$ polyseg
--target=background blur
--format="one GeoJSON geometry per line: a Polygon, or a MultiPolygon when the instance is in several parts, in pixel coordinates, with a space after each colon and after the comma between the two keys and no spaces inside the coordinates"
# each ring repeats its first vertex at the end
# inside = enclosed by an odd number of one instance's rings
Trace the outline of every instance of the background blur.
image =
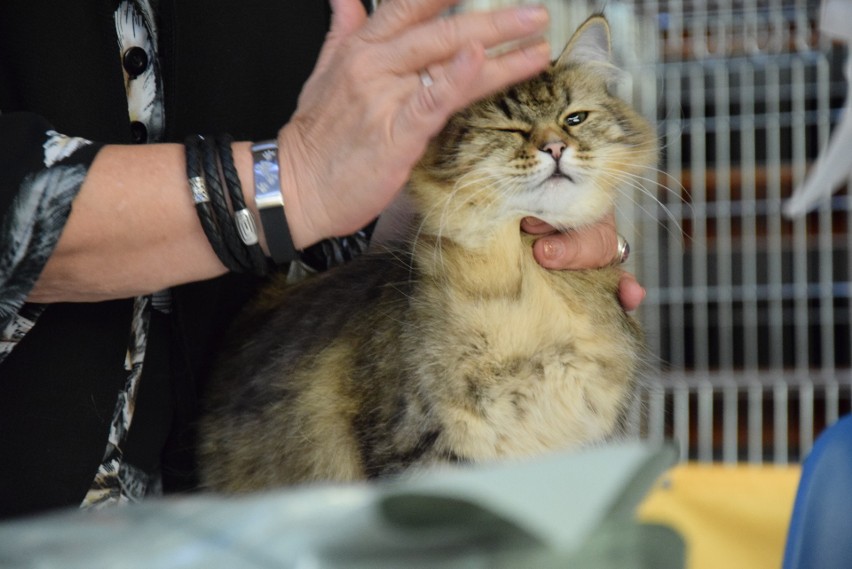
{"type": "MultiPolygon", "coordinates": [[[[849,192],[845,188],[804,218],[788,219],[782,213],[783,202],[802,181],[839,118],[847,91],[843,70],[847,47],[819,33],[819,0],[625,1],[543,0],[550,9],[554,27],[551,40],[557,53],[579,23],[594,11],[603,11],[610,20],[617,60],[633,76],[623,93],[656,125],[661,149],[660,172],[651,172],[639,188],[628,189],[618,205],[619,228],[634,248],[629,266],[649,292],[637,316],[645,326],[651,351],[658,359],[652,362],[641,404],[632,411],[632,433],[653,439],[676,438],[683,457],[702,461],[795,463],[808,452],[817,433],[850,409],[850,343],[850,256],[852,249],[849,192]]],[[[467,0],[464,10],[516,3],[509,0],[467,0]]]]}

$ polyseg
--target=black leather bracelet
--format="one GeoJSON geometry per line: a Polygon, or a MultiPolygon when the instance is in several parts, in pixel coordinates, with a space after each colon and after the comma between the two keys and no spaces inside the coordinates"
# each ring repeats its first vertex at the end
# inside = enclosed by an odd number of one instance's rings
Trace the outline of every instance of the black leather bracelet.
{"type": "Polygon", "coordinates": [[[230,270],[238,272],[242,268],[235,263],[224,242],[212,209],[210,198],[202,168],[201,147],[201,138],[195,134],[185,139],[185,147],[187,175],[198,217],[210,245],[213,250],[222,263],[230,270]]]}
{"type": "Polygon", "coordinates": [[[257,274],[262,276],[269,272],[269,263],[259,243],[256,223],[254,214],[246,205],[240,180],[234,164],[231,145],[234,139],[229,135],[224,134],[216,137],[215,141],[222,170],[224,184],[228,191],[233,211],[233,220],[241,241],[244,246],[253,270],[257,274]]]}
{"type": "Polygon", "coordinates": [[[282,264],[298,259],[298,253],[294,246],[287,222],[284,209],[284,201],[280,186],[277,141],[270,140],[253,144],[251,148],[254,164],[254,182],[255,198],[270,255],[275,263],[282,264]]]}
{"type": "Polygon", "coordinates": [[[231,257],[234,264],[238,267],[235,271],[242,272],[252,269],[251,262],[237,232],[223,188],[222,178],[220,174],[215,142],[209,137],[201,137],[202,162],[211,204],[214,213],[228,253],[231,257]]]}

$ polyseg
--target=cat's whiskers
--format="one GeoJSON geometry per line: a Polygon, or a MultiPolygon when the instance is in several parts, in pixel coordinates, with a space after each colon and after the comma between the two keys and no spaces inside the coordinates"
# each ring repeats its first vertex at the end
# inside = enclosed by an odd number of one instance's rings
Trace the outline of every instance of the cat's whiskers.
{"type": "Polygon", "coordinates": [[[437,233],[435,236],[435,249],[434,253],[439,259],[439,264],[443,267],[444,265],[442,252],[440,246],[440,242],[445,213],[454,196],[459,190],[459,182],[458,180],[452,192],[439,201],[428,210],[420,212],[420,223],[412,238],[409,249],[411,260],[410,266],[413,267],[415,263],[415,259],[419,243],[424,230],[428,225],[433,215],[439,210],[437,225],[437,233]]]}
{"type": "MultiPolygon", "coordinates": [[[[642,180],[653,186],[663,190],[671,196],[681,202],[681,206],[684,206],[692,215],[692,197],[690,191],[678,180],[663,170],[657,167],[649,167],[645,169],[657,174],[656,179],[649,177],[642,177],[642,180]],[[666,181],[673,180],[676,189],[661,180],[662,176],[666,181]]],[[[646,187],[640,189],[649,196],[654,197],[646,187]]],[[[613,162],[613,164],[622,165],[626,165],[619,162],[613,162]]],[[[661,200],[655,200],[662,205],[661,200]]]]}
{"type": "MultiPolygon", "coordinates": [[[[443,250],[440,245],[445,229],[448,225],[448,219],[451,212],[451,207],[456,201],[458,194],[471,187],[475,187],[475,191],[464,200],[469,203],[475,203],[476,198],[485,193],[490,189],[489,179],[497,179],[491,172],[483,168],[478,168],[472,170],[461,177],[456,184],[452,192],[447,196],[439,223],[436,245],[439,249],[440,260],[442,269],[444,268],[443,250]]],[[[456,203],[458,208],[461,204],[456,203]]]]}
{"type": "MultiPolygon", "coordinates": [[[[651,219],[656,219],[656,214],[642,203],[629,191],[623,191],[623,186],[618,186],[617,191],[636,206],[640,210],[651,219]]],[[[630,215],[625,214],[621,216],[635,232],[636,230],[637,221],[630,215]]],[[[676,238],[680,235],[674,230],[661,222],[657,220],[658,225],[662,227],[672,236],[676,238]]],[[[619,202],[615,200],[614,207],[617,212],[622,212],[619,202]]],[[[639,191],[645,191],[640,186],[639,191]]]]}
{"type": "MultiPolygon", "coordinates": [[[[649,184],[665,191],[682,202],[683,204],[690,205],[691,196],[689,192],[680,182],[676,181],[677,190],[670,187],[659,180],[650,177],[632,173],[627,170],[635,168],[636,164],[614,161],[608,162],[614,165],[623,166],[623,169],[618,169],[612,168],[603,170],[611,170],[635,177],[649,184]]],[[[666,175],[664,171],[655,167],[647,167],[643,169],[659,174],[663,174],[669,179],[675,179],[670,176],[666,175]]]]}
{"type": "MultiPolygon", "coordinates": [[[[436,247],[439,242],[446,211],[452,201],[455,194],[462,189],[463,185],[460,183],[464,180],[465,176],[463,176],[454,183],[454,189],[442,199],[437,201],[432,207],[425,211],[419,211],[420,222],[411,239],[409,248],[411,260],[410,265],[413,268],[417,249],[422,235],[426,227],[430,225],[430,221],[437,210],[440,210],[437,224],[436,247]]],[[[435,254],[441,254],[438,249],[435,254]]]]}
{"type": "Polygon", "coordinates": [[[396,247],[388,246],[384,246],[381,251],[388,254],[396,261],[410,272],[414,269],[410,255],[403,255],[400,250],[396,247]]]}
{"type": "Polygon", "coordinates": [[[422,212],[420,215],[420,222],[411,239],[411,242],[409,246],[409,255],[410,259],[409,266],[409,281],[411,280],[416,264],[416,254],[419,241],[424,228],[431,213],[434,208],[426,212],[422,212]]]}
{"type": "Polygon", "coordinates": [[[650,197],[665,212],[666,216],[676,228],[677,232],[670,228],[660,220],[657,222],[663,227],[673,236],[683,235],[684,230],[678,219],[665,204],[665,203],[651,192],[642,182],[648,182],[652,184],[658,184],[649,178],[615,169],[601,168],[601,172],[620,182],[620,184],[616,184],[620,194],[626,196],[644,212],[653,218],[658,219],[655,213],[647,209],[635,198],[628,192],[621,191],[621,188],[626,185],[650,197]]]}
{"type": "Polygon", "coordinates": [[[423,212],[421,222],[412,244],[412,254],[426,226],[434,217],[436,210],[441,209],[434,226],[435,248],[434,254],[437,263],[444,273],[445,264],[441,243],[450,224],[449,220],[450,216],[461,204],[460,194],[473,188],[475,189],[464,197],[463,201],[468,204],[475,204],[477,199],[482,195],[498,195],[517,183],[512,180],[493,172],[486,168],[477,168],[467,172],[458,179],[454,185],[452,190],[427,212],[423,212]]]}
{"type": "MultiPolygon", "coordinates": [[[[437,264],[441,267],[441,274],[445,274],[445,265],[441,243],[443,236],[444,229],[446,226],[451,204],[455,201],[456,196],[462,191],[475,184],[479,181],[477,171],[473,170],[461,176],[454,185],[452,191],[447,194],[444,199],[437,203],[435,209],[440,208],[440,213],[437,220],[434,248],[434,254],[437,260],[437,264]]],[[[422,230],[423,224],[420,225],[422,230]]],[[[424,223],[426,219],[424,215],[424,223]]]]}

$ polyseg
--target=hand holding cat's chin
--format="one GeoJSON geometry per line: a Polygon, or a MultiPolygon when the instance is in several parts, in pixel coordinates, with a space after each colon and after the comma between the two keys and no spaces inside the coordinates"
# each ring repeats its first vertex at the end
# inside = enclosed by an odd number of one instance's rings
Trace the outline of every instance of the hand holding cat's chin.
{"type": "MultiPolygon", "coordinates": [[[[593,225],[562,233],[558,232],[550,225],[540,219],[529,217],[522,219],[521,229],[528,234],[541,236],[534,242],[533,251],[535,259],[545,268],[557,270],[584,269],[603,267],[613,263],[614,252],[618,248],[614,217],[611,215],[593,225]]],[[[619,284],[619,299],[624,309],[629,312],[637,309],[645,297],[646,291],[638,282],[633,274],[624,271],[619,284]]]]}

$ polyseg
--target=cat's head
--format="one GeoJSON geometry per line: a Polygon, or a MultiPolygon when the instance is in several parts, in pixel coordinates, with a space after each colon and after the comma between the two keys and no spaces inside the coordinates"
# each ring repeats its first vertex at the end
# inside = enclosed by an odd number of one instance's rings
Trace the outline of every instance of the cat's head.
{"type": "Polygon", "coordinates": [[[440,226],[452,226],[451,212],[471,208],[484,209],[477,215],[497,224],[533,215],[563,229],[591,223],[610,210],[617,189],[634,187],[643,170],[656,161],[656,137],[650,124],[612,91],[621,72],[611,62],[610,31],[604,16],[591,16],[575,33],[558,59],[541,75],[481,101],[455,115],[432,143],[415,171],[412,192],[422,214],[440,226]]]}

